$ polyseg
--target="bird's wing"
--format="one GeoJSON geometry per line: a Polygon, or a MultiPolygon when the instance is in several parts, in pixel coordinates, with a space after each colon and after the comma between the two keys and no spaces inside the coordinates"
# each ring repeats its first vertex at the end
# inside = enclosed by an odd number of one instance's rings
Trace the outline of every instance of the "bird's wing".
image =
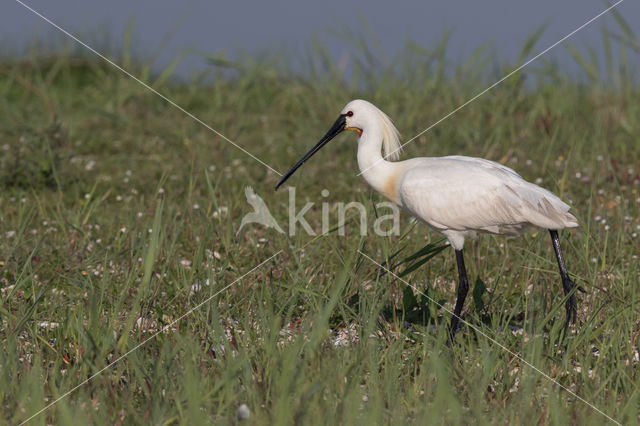
{"type": "Polygon", "coordinates": [[[440,158],[426,158],[417,163],[404,174],[399,184],[399,193],[402,205],[411,213],[437,229],[476,230],[498,233],[512,233],[520,231],[525,225],[530,224],[550,229],[558,229],[569,226],[577,226],[575,219],[568,211],[570,207],[552,193],[524,180],[512,169],[487,160],[464,157],[442,157],[440,158]]]}
{"type": "Polygon", "coordinates": [[[522,179],[522,178],[517,172],[510,168],[499,163],[489,160],[481,158],[464,156],[449,156],[441,158],[453,161],[462,162],[465,164],[472,164],[483,168],[493,173],[499,172],[507,174],[507,175],[522,179]]]}

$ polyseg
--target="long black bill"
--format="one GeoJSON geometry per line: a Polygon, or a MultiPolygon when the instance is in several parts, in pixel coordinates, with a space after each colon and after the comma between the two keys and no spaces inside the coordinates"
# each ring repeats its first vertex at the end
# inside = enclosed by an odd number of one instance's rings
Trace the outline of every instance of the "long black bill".
{"type": "Polygon", "coordinates": [[[300,167],[319,150],[331,140],[345,129],[346,123],[346,115],[342,113],[329,130],[315,146],[308,152],[280,179],[275,188],[276,191],[286,180],[293,175],[296,170],[300,167]]]}

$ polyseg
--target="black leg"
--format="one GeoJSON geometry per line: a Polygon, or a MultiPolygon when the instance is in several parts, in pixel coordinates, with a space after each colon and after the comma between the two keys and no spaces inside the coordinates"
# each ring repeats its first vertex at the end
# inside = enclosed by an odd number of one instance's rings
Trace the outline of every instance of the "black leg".
{"type": "Polygon", "coordinates": [[[577,308],[577,304],[574,289],[575,288],[583,292],[585,291],[581,287],[576,285],[570,278],[566,268],[563,254],[561,250],[557,230],[550,230],[551,237],[559,268],[560,274],[562,280],[563,288],[565,296],[571,293],[571,294],[565,304],[566,316],[565,329],[565,333],[570,322],[575,323],[576,322],[577,308]]]}
{"type": "Polygon", "coordinates": [[[457,330],[461,314],[469,288],[469,283],[464,262],[464,259],[462,250],[455,250],[456,257],[459,277],[457,285],[457,298],[451,322],[449,333],[450,340],[452,340],[457,330]]]}

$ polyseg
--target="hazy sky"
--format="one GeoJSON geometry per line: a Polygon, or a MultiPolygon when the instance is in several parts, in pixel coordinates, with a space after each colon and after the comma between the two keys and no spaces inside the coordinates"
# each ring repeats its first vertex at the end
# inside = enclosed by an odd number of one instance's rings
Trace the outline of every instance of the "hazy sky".
{"type": "MultiPolygon", "coordinates": [[[[122,35],[129,19],[135,20],[134,41],[139,53],[148,58],[161,46],[155,65],[162,66],[186,48],[233,57],[239,49],[252,53],[267,49],[284,48],[294,52],[302,52],[314,36],[328,44],[333,55],[337,58],[350,48],[332,31],[363,33],[362,21],[370,25],[380,41],[384,54],[392,58],[408,38],[426,47],[433,47],[446,29],[454,31],[449,48],[449,59],[462,61],[480,44],[490,42],[501,59],[514,59],[528,35],[545,23],[549,25],[535,48],[535,53],[549,46],[605,9],[609,4],[599,0],[564,0],[511,1],[503,0],[467,1],[455,0],[432,2],[400,2],[380,1],[358,2],[353,0],[302,2],[278,0],[253,2],[168,1],[164,0],[103,1],[71,0],[23,0],[30,6],[90,44],[99,44],[108,30],[114,50],[122,43],[122,35]]],[[[0,17],[0,45],[7,50],[17,49],[36,38],[52,44],[59,39],[58,31],[14,0],[3,0],[0,17]]],[[[617,26],[612,16],[603,16],[569,40],[578,46],[599,45],[603,24],[614,30],[617,26]]],[[[640,35],[640,0],[626,0],[616,8],[636,33],[640,35]]],[[[203,66],[202,59],[193,54],[181,69],[181,73],[203,66]]],[[[551,54],[561,63],[569,63],[567,51],[561,46],[551,54]]]]}

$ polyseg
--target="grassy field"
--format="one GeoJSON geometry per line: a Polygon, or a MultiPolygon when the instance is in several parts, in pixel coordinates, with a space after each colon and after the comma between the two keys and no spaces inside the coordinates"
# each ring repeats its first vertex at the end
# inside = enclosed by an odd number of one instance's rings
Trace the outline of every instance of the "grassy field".
{"type": "MultiPolygon", "coordinates": [[[[242,403],[250,410],[249,423],[360,424],[403,423],[436,424],[604,424],[608,419],[501,348],[496,341],[619,422],[632,425],[640,420],[638,337],[640,328],[640,93],[630,68],[613,66],[607,55],[599,64],[572,52],[585,71],[579,83],[543,58],[408,145],[402,158],[459,154],[484,157],[506,164],[570,202],[581,227],[560,233],[570,273],[589,293],[579,296],[579,323],[561,340],[564,312],[561,285],[547,232],[534,230],[520,238],[483,237],[466,245],[466,261],[475,289],[465,308],[465,318],[487,336],[465,326],[450,349],[445,344],[449,315],[373,264],[360,251],[382,263],[388,259],[398,274],[409,266],[398,262],[440,237],[402,213],[401,236],[359,236],[357,218],[349,219],[345,237],[334,231],[313,237],[301,230],[293,237],[253,224],[238,231],[243,216],[252,210],[245,198],[245,186],[253,187],[282,227],[287,225],[288,191],[272,191],[279,176],[109,65],[80,54],[0,60],[0,423],[21,423],[61,396],[66,396],[31,420],[29,424],[237,424],[242,403]]],[[[352,63],[350,80],[318,45],[297,72],[278,56],[235,63],[212,57],[213,74],[180,84],[170,79],[171,68],[157,76],[122,53],[117,61],[150,85],[282,173],[324,133],[347,101],[359,97],[371,100],[391,116],[406,141],[519,64],[497,64],[482,52],[463,65],[444,64],[444,45],[428,51],[409,45],[394,65],[372,74],[376,56],[364,47],[352,63]]],[[[290,182],[297,187],[297,207],[316,202],[305,218],[320,233],[323,201],[333,215],[337,202],[361,201],[368,207],[369,229],[380,197],[357,176],[355,136],[341,136],[307,164],[290,182]]],[[[456,270],[454,252],[448,247],[405,278],[449,310],[453,307],[456,270]]],[[[534,51],[525,45],[524,58],[534,51]]]]}

